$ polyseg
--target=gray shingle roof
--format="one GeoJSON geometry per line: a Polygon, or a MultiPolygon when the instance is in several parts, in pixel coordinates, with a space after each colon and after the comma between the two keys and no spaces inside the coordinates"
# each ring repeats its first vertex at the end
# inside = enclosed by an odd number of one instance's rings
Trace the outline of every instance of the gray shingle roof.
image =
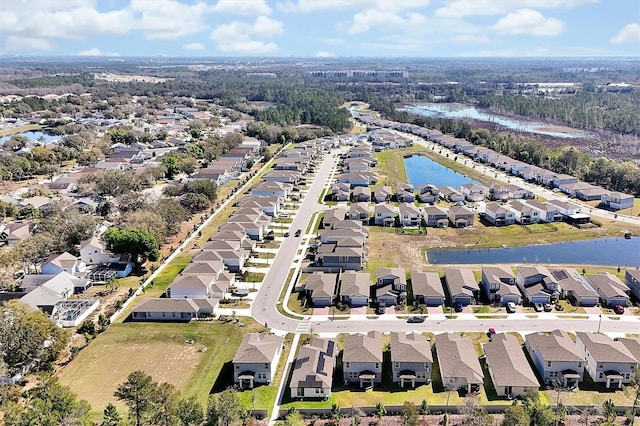
{"type": "Polygon", "coordinates": [[[383,362],[382,341],[382,334],[377,331],[370,331],[367,335],[359,334],[355,334],[347,336],[344,343],[342,358],[344,362],[383,362]]]}
{"type": "Polygon", "coordinates": [[[457,377],[461,377],[465,378],[467,383],[475,384],[476,383],[483,384],[484,375],[475,350],[472,340],[469,338],[456,336],[450,333],[444,333],[436,337],[436,353],[442,378],[457,377]]]}
{"type": "Polygon", "coordinates": [[[418,295],[421,295],[425,297],[443,297],[445,296],[439,275],[434,272],[411,271],[411,283],[414,297],[418,295]]]}
{"type": "Polygon", "coordinates": [[[532,348],[538,353],[544,361],[557,361],[578,362],[583,360],[583,355],[573,341],[565,331],[555,330],[549,333],[533,333],[526,336],[526,344],[532,348]]]}
{"type": "Polygon", "coordinates": [[[609,362],[628,362],[637,363],[636,359],[623,343],[619,341],[612,341],[607,335],[600,333],[596,333],[576,332],[576,339],[579,339],[584,345],[586,349],[596,361],[600,363],[609,362]]]}
{"type": "Polygon", "coordinates": [[[392,362],[416,362],[429,363],[433,362],[430,344],[424,336],[414,333],[405,334],[405,333],[392,332],[390,345],[392,362]]]}
{"type": "Polygon", "coordinates": [[[271,363],[284,342],[282,337],[271,334],[250,333],[245,335],[233,359],[233,363],[271,363]]]}
{"type": "Polygon", "coordinates": [[[483,346],[487,362],[492,373],[492,378],[495,386],[532,387],[539,387],[538,381],[516,337],[509,334],[498,334],[493,336],[492,340],[483,346]]]}
{"type": "Polygon", "coordinates": [[[328,339],[315,338],[311,345],[303,346],[299,349],[298,355],[294,364],[290,384],[291,387],[309,388],[329,388],[332,386],[333,372],[337,350],[337,346],[334,340],[328,339]]]}

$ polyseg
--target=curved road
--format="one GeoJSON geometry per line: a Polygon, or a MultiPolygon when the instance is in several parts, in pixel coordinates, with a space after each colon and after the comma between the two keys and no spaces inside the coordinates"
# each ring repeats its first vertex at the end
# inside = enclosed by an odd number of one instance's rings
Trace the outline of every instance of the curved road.
{"type": "MultiPolygon", "coordinates": [[[[537,318],[528,317],[524,314],[512,314],[505,318],[493,318],[481,319],[471,314],[456,314],[456,318],[451,319],[443,314],[429,315],[424,323],[409,323],[390,314],[369,318],[363,315],[354,315],[347,319],[332,319],[326,316],[312,316],[296,319],[281,314],[277,309],[278,299],[285,285],[290,269],[295,266],[294,260],[301,244],[303,235],[297,238],[293,232],[284,239],[258,291],[251,310],[253,318],[278,332],[296,332],[332,334],[342,333],[367,332],[372,330],[387,331],[428,331],[438,333],[442,332],[477,331],[485,332],[490,326],[499,331],[517,331],[522,333],[560,329],[575,331],[599,331],[613,334],[640,333],[640,318],[632,315],[616,316],[614,321],[605,315],[580,315],[559,317],[554,313],[545,313],[537,314],[537,318]]],[[[308,192],[302,201],[291,226],[292,231],[298,229],[306,230],[314,213],[319,210],[318,200],[336,162],[338,154],[334,151],[326,155],[308,192]]]]}

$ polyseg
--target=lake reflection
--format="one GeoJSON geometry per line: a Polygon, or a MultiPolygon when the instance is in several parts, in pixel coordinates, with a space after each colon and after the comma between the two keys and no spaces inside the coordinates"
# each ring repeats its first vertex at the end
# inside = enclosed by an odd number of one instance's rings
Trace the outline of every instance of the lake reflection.
{"type": "Polygon", "coordinates": [[[427,250],[427,258],[430,264],[499,264],[503,263],[532,264],[538,263],[543,264],[605,265],[611,266],[632,267],[640,267],[640,238],[636,237],[625,239],[621,237],[608,238],[509,248],[446,250],[427,250]]]}
{"type": "Polygon", "coordinates": [[[404,158],[404,163],[408,181],[411,184],[416,188],[421,185],[428,184],[432,184],[437,187],[446,186],[450,186],[457,189],[462,185],[470,183],[477,183],[477,182],[438,163],[426,157],[419,155],[404,158]]]}

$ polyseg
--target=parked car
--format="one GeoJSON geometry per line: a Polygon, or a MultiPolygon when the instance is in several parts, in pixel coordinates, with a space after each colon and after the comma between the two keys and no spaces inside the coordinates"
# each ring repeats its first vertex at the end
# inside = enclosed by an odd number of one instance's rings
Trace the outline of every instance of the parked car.
{"type": "Polygon", "coordinates": [[[547,312],[551,312],[552,310],[552,305],[550,303],[546,303],[542,306],[544,307],[544,311],[547,312]]]}
{"type": "Polygon", "coordinates": [[[462,312],[463,310],[463,305],[459,303],[456,303],[454,306],[455,313],[456,312],[462,312]]]}
{"type": "Polygon", "coordinates": [[[491,338],[492,336],[496,334],[495,328],[492,327],[488,329],[487,333],[487,337],[491,338]]]}
{"type": "Polygon", "coordinates": [[[385,313],[386,307],[386,305],[383,301],[381,304],[380,302],[376,308],[376,314],[381,315],[385,313]]]}
{"type": "Polygon", "coordinates": [[[616,305],[613,309],[616,314],[623,314],[624,312],[624,306],[620,305],[616,305]]]}
{"type": "Polygon", "coordinates": [[[290,233],[289,232],[285,232],[284,235],[284,237],[289,237],[290,233]]]}
{"type": "Polygon", "coordinates": [[[559,311],[563,311],[564,309],[564,307],[560,304],[556,304],[555,306],[555,310],[559,311]]]}
{"type": "Polygon", "coordinates": [[[302,231],[300,230],[302,229],[297,229],[295,232],[295,237],[299,237],[300,236],[302,231]]]}
{"type": "Polygon", "coordinates": [[[425,321],[425,320],[424,316],[412,316],[407,319],[408,324],[409,323],[421,323],[425,321]]]}
{"type": "Polygon", "coordinates": [[[535,303],[534,306],[534,310],[537,312],[542,312],[544,309],[543,305],[540,303],[535,303]]]}
{"type": "Polygon", "coordinates": [[[515,313],[516,311],[516,304],[513,302],[508,302],[506,306],[506,309],[508,313],[515,313]]]}

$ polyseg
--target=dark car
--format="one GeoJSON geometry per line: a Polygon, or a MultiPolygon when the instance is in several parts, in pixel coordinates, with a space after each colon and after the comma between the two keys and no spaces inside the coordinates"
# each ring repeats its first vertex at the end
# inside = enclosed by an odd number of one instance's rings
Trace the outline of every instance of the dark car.
{"type": "Polygon", "coordinates": [[[302,231],[300,230],[302,229],[297,229],[295,233],[295,237],[299,237],[300,236],[302,231]]]}
{"type": "Polygon", "coordinates": [[[421,323],[425,321],[425,318],[422,316],[412,316],[407,319],[408,324],[409,323],[421,323]]]}
{"type": "Polygon", "coordinates": [[[287,237],[291,234],[289,232],[285,232],[284,235],[284,237],[287,237]]]}
{"type": "Polygon", "coordinates": [[[463,310],[463,305],[459,303],[456,303],[454,306],[455,313],[456,312],[462,312],[463,310]]]}
{"type": "Polygon", "coordinates": [[[385,313],[386,308],[386,304],[384,303],[379,303],[377,307],[376,308],[376,314],[380,315],[385,313]]]}
{"type": "Polygon", "coordinates": [[[559,311],[563,311],[564,309],[564,307],[560,304],[556,304],[555,307],[556,310],[559,311]]]}
{"type": "Polygon", "coordinates": [[[616,314],[623,314],[624,312],[624,306],[620,305],[616,305],[613,309],[616,314]]]}

